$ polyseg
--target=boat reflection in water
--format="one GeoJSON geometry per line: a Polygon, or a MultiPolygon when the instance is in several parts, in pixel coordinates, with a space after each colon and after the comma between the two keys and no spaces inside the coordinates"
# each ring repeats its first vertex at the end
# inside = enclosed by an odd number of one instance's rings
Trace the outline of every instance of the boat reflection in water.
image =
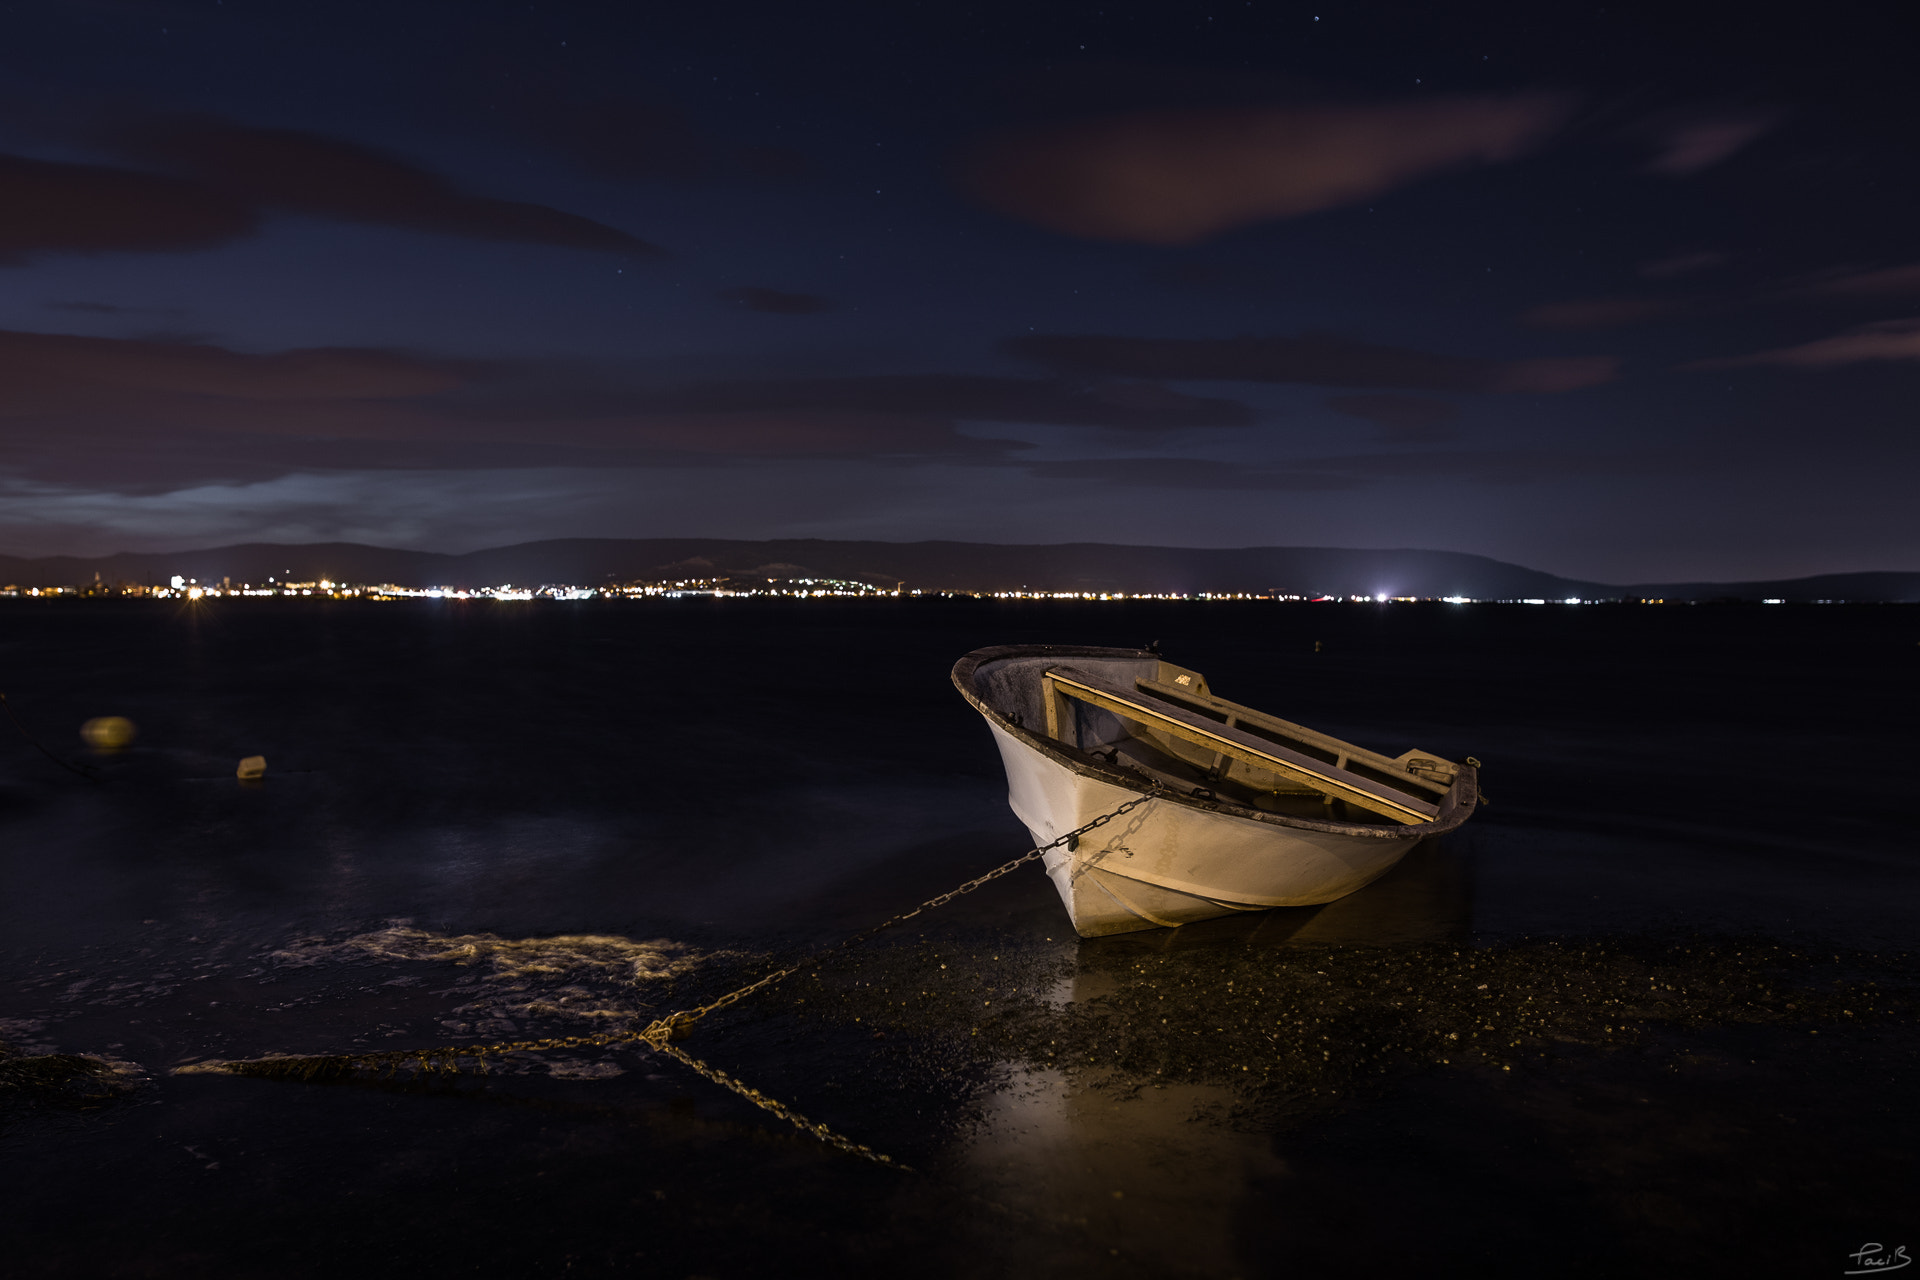
{"type": "MultiPolygon", "coordinates": [[[[1224,1084],[1165,1082],[1147,1072],[1081,1063],[1017,1074],[990,1099],[965,1159],[983,1197],[1030,1214],[1050,1231],[993,1232],[979,1242],[982,1274],[1068,1275],[1118,1260],[1147,1275],[1245,1275],[1235,1244],[1239,1217],[1261,1184],[1288,1175],[1270,1132],[1230,1120],[1246,1096],[1224,1084]]],[[[1169,1000],[1167,1017],[1202,1056],[1218,1018],[1245,1016],[1244,998],[1231,990],[1227,973],[1315,966],[1328,948],[1423,947],[1463,937],[1471,925],[1471,884],[1465,861],[1439,841],[1425,841],[1375,884],[1325,906],[1280,909],[1158,930],[1081,941],[1074,972],[1051,993],[1059,1007],[1153,997],[1143,988],[1179,981],[1179,1004],[1169,1000]]]]}

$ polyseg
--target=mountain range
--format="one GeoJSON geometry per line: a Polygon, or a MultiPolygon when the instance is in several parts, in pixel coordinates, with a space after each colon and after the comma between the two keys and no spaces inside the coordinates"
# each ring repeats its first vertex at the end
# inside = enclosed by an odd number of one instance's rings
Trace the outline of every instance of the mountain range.
{"type": "Polygon", "coordinates": [[[1268,547],[1203,549],[1085,543],[1020,545],[941,541],[907,543],[805,539],[761,541],[680,538],[672,539],[565,539],[524,543],[455,555],[345,543],[237,545],[180,552],[30,559],[0,556],[0,584],[35,587],[83,584],[95,580],[157,584],[176,574],[204,582],[245,582],[329,580],[411,586],[585,585],[680,578],[835,578],[928,591],[1044,591],[1154,593],[1246,592],[1304,595],[1580,599],[1920,601],[1920,572],[1864,572],[1768,581],[1611,584],[1568,578],[1476,555],[1443,551],[1268,547]]]}

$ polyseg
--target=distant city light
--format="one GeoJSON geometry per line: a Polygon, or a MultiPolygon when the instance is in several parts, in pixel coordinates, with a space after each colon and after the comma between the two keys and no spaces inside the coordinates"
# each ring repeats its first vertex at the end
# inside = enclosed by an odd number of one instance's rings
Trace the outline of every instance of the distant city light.
{"type": "MultiPolygon", "coordinates": [[[[777,578],[716,576],[662,580],[633,580],[592,585],[562,583],[468,587],[441,584],[423,587],[342,582],[331,578],[301,582],[268,578],[265,585],[233,581],[229,575],[208,586],[183,575],[172,575],[165,586],[101,579],[97,574],[92,582],[80,585],[32,587],[0,583],[0,598],[141,597],[198,601],[237,597],[318,597],[335,600],[397,601],[407,599],[526,602],[547,601],[578,603],[589,601],[698,598],[865,599],[934,597],[964,599],[1101,601],[1294,602],[1378,604],[1467,603],[1546,605],[1690,604],[1696,601],[1643,597],[1588,599],[1582,597],[1481,599],[1464,595],[1433,596],[1370,594],[1285,593],[1271,588],[1260,591],[1143,592],[1039,589],[1035,587],[933,590],[850,579],[818,577],[777,578]]],[[[1771,605],[1788,603],[1785,598],[1767,598],[1758,602],[1771,605]]],[[[1820,599],[1813,604],[1846,604],[1844,599],[1820,599]]]]}

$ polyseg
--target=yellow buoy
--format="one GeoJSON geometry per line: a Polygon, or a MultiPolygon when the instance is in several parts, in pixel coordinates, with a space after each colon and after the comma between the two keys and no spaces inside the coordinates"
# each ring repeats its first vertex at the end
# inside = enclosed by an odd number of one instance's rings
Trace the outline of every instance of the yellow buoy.
{"type": "Polygon", "coordinates": [[[237,777],[243,780],[256,780],[262,778],[266,770],[266,759],[262,756],[252,756],[241,759],[236,772],[237,777]]]}
{"type": "Polygon", "coordinates": [[[122,750],[131,744],[137,735],[137,727],[131,720],[117,715],[90,719],[80,727],[80,736],[88,746],[98,752],[112,752],[122,750]]]}

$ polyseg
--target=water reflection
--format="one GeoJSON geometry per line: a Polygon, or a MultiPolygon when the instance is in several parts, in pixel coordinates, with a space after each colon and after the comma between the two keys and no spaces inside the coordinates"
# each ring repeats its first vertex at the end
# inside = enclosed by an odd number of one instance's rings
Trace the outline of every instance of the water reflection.
{"type": "MultiPolygon", "coordinates": [[[[1032,1216],[1043,1230],[983,1231],[975,1274],[1079,1275],[1091,1266],[1120,1262],[1156,1275],[1236,1275],[1235,1221],[1255,1187],[1287,1171],[1264,1128],[1246,1121],[1243,1094],[1227,1085],[1170,1080],[1125,1067],[1075,1067],[1019,1069],[989,1098],[964,1154],[964,1173],[986,1200],[1032,1216]]],[[[1055,1008],[1140,997],[1151,981],[1136,968],[1141,958],[1178,953],[1205,967],[1208,953],[1281,948],[1415,947],[1463,937],[1471,926],[1471,879],[1463,857],[1436,840],[1416,848],[1392,873],[1358,893],[1326,906],[1269,911],[1079,942],[1072,969],[1048,995],[1055,1008]]],[[[1189,1023],[1203,1042],[1215,1001],[1232,1008],[1231,984],[1222,977],[1221,989],[1194,1004],[1169,1009],[1168,1020],[1189,1023]]]]}
{"type": "Polygon", "coordinates": [[[1236,1130],[1222,1123],[1234,1099],[1223,1086],[1182,1084],[1134,1086],[1113,1075],[1089,1081],[1042,1069],[1022,1077],[992,1098],[967,1153],[967,1173],[985,1199],[1024,1211],[1042,1231],[1006,1232],[989,1219],[979,1245],[979,1274],[1074,1275],[1117,1256],[1157,1275],[1225,1275],[1234,1272],[1233,1225],[1244,1191],[1258,1179],[1286,1172],[1263,1133],[1236,1130]]]}

